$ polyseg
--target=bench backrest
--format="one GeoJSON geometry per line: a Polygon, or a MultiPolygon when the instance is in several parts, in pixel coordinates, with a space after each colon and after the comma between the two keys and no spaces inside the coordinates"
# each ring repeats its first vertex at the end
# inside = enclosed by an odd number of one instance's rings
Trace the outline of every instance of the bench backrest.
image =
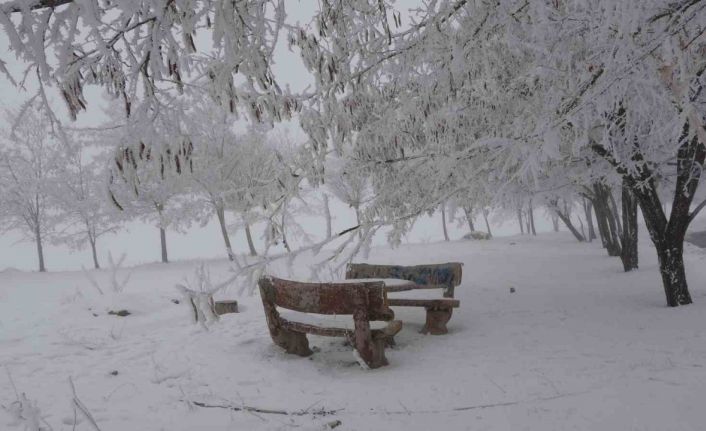
{"type": "Polygon", "coordinates": [[[388,306],[383,282],[337,283],[307,283],[288,280],[267,276],[259,280],[259,286],[263,302],[268,308],[268,305],[280,307],[300,312],[330,315],[352,315],[366,309],[368,320],[390,320],[395,316],[388,306]]]}
{"type": "Polygon", "coordinates": [[[369,278],[391,278],[408,280],[420,285],[435,285],[453,287],[460,285],[462,278],[462,263],[454,262],[448,263],[411,266],[389,265],[383,265],[354,263],[348,264],[346,274],[346,279],[369,278]]]}

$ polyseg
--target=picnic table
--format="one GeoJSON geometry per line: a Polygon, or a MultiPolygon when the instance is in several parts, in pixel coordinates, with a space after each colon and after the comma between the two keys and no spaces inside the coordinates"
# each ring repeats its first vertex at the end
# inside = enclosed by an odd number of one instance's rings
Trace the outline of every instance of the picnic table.
{"type": "Polygon", "coordinates": [[[426,321],[421,331],[423,334],[440,335],[448,333],[447,324],[452,317],[453,309],[460,307],[460,301],[453,299],[454,288],[461,283],[462,271],[462,264],[455,262],[448,263],[410,266],[349,263],[346,273],[347,280],[354,281],[366,280],[383,282],[387,293],[409,291],[423,289],[444,289],[443,298],[388,298],[388,306],[419,307],[426,308],[426,321]]]}
{"type": "Polygon", "coordinates": [[[426,322],[421,332],[435,335],[446,334],[448,330],[446,326],[451,317],[453,308],[458,308],[461,302],[452,298],[454,287],[461,283],[461,263],[408,267],[361,264],[350,264],[347,269],[346,280],[324,283],[307,283],[266,276],[258,281],[268,326],[273,342],[290,353],[305,356],[311,355],[306,334],[346,337],[354,347],[359,358],[368,368],[376,368],[388,364],[384,352],[385,346],[394,345],[394,336],[402,329],[402,322],[395,319],[391,306],[422,307],[426,309],[426,322]],[[310,323],[281,314],[278,308],[300,313],[335,316],[352,315],[353,329],[332,327],[324,323],[310,323]],[[444,298],[388,298],[388,293],[444,288],[444,298]],[[382,329],[372,329],[371,322],[388,322],[382,329]]]}
{"type": "Polygon", "coordinates": [[[411,281],[402,279],[392,278],[351,278],[347,279],[334,281],[335,283],[346,284],[355,284],[371,282],[383,282],[385,291],[389,293],[394,292],[400,292],[413,290],[417,288],[424,288],[411,281]]]}

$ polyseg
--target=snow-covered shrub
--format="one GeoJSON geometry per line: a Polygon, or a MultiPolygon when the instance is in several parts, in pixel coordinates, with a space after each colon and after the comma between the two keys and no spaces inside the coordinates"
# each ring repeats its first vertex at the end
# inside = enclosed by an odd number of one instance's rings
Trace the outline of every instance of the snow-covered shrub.
{"type": "MultiPolygon", "coordinates": [[[[133,273],[129,273],[120,280],[118,276],[118,271],[121,270],[126,257],[126,253],[123,253],[116,263],[113,258],[110,252],[108,254],[110,277],[110,292],[119,293],[123,292],[133,273]]],[[[101,295],[105,295],[101,286],[91,274],[84,269],[84,274],[91,284],[101,295]]]]}
{"type": "Polygon", "coordinates": [[[52,429],[41,416],[41,411],[36,401],[29,399],[24,392],[20,393],[15,385],[8,369],[8,376],[10,383],[15,395],[16,400],[7,406],[0,405],[0,407],[8,413],[11,418],[9,425],[16,426],[23,425],[25,431],[47,431],[52,429]],[[42,426],[43,423],[47,426],[42,426]]]}
{"type": "Polygon", "coordinates": [[[40,431],[49,429],[40,425],[41,421],[41,412],[36,402],[27,398],[26,394],[22,393],[17,395],[17,400],[12,403],[7,407],[2,407],[8,412],[12,419],[11,425],[24,425],[24,431],[40,431]]]}
{"type": "Polygon", "coordinates": [[[193,313],[192,315],[194,323],[198,323],[206,330],[209,324],[219,321],[219,318],[215,310],[215,305],[213,295],[224,288],[233,281],[233,277],[214,285],[211,279],[210,273],[203,262],[194,269],[194,280],[185,279],[184,284],[178,284],[175,286],[182,294],[186,302],[191,306],[193,313]]]}

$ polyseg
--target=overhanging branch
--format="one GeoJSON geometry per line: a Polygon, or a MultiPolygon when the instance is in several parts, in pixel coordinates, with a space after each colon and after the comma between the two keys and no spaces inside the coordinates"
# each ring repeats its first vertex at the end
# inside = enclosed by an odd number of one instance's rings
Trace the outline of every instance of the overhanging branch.
{"type": "Polygon", "coordinates": [[[52,9],[66,4],[73,3],[73,0],[36,0],[29,2],[24,2],[17,0],[0,5],[0,9],[5,13],[17,13],[27,9],[31,10],[35,10],[48,8],[52,9]]]}
{"type": "Polygon", "coordinates": [[[691,223],[702,209],[706,206],[706,198],[705,200],[698,204],[694,209],[689,216],[689,223],[691,223]]]}

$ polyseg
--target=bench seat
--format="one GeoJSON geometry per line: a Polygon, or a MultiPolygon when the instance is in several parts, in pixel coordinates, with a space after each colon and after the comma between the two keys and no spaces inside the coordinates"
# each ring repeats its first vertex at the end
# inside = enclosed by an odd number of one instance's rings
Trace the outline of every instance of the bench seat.
{"type": "MultiPolygon", "coordinates": [[[[355,323],[351,315],[327,315],[310,313],[306,313],[283,309],[278,308],[280,319],[288,322],[312,326],[316,326],[334,330],[351,331],[355,330],[355,323]]],[[[389,322],[383,321],[370,321],[370,326],[371,330],[382,329],[386,327],[389,322]]]]}

